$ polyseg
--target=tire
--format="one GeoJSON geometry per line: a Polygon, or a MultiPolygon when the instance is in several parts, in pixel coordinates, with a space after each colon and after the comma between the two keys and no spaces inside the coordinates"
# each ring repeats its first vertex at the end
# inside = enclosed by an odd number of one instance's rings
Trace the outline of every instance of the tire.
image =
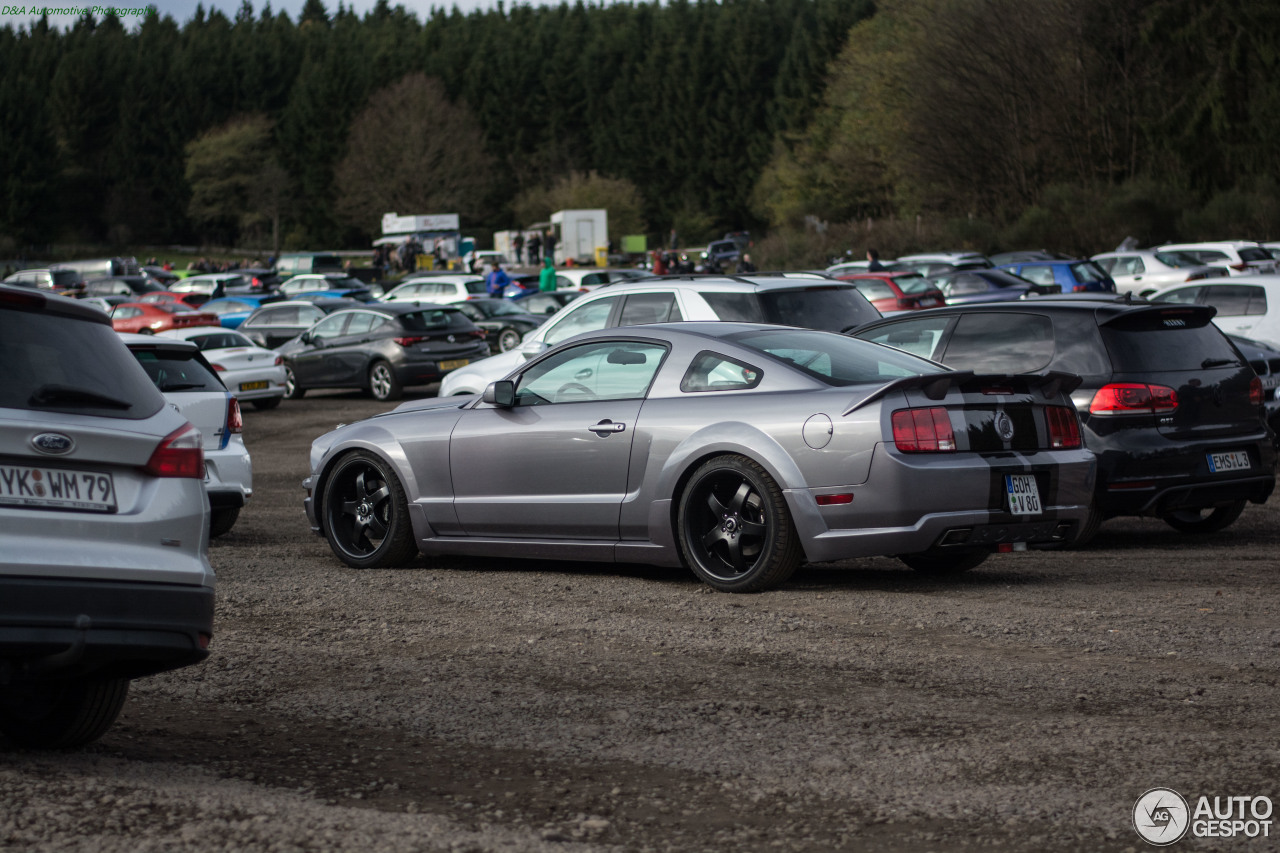
{"type": "Polygon", "coordinates": [[[229,507],[211,510],[210,538],[216,538],[229,532],[234,526],[240,512],[240,507],[229,507]]]}
{"type": "Polygon", "coordinates": [[[84,679],[12,685],[0,692],[0,732],[17,746],[34,749],[72,749],[84,746],[100,738],[115,721],[127,698],[129,679],[84,679]]]}
{"type": "Polygon", "coordinates": [[[1245,509],[1247,501],[1240,500],[1223,506],[1171,512],[1161,517],[1165,522],[1178,531],[1190,534],[1205,534],[1221,531],[1236,521],[1245,509]]]}
{"type": "Polygon", "coordinates": [[[508,327],[501,330],[497,337],[498,348],[499,352],[506,352],[520,345],[522,338],[521,332],[514,328],[508,327]]]}
{"type": "Polygon", "coordinates": [[[991,552],[984,550],[970,550],[951,553],[902,555],[897,558],[905,564],[922,575],[941,577],[956,575],[972,569],[985,562],[991,552]]]}
{"type": "Polygon", "coordinates": [[[1095,502],[1090,505],[1089,513],[1085,520],[1077,537],[1068,547],[1073,549],[1085,548],[1096,536],[1105,518],[1095,502]]]}
{"type": "Polygon", "coordinates": [[[723,592],[757,592],[777,586],[789,578],[803,560],[803,550],[781,490],[761,465],[741,455],[726,455],[710,459],[693,472],[682,493],[678,513],[678,540],[685,563],[702,581],[723,592]]]}
{"type": "Polygon", "coordinates": [[[339,458],[325,480],[320,516],[328,542],[337,557],[352,568],[382,568],[404,565],[417,557],[418,550],[409,518],[406,496],[399,480],[386,461],[368,451],[354,451],[339,458]]]}
{"type": "Polygon", "coordinates": [[[293,369],[290,367],[286,366],[285,393],[284,397],[287,399],[300,399],[306,394],[306,389],[298,385],[293,369]]]}
{"type": "Polygon", "coordinates": [[[402,396],[403,389],[390,364],[385,361],[379,360],[371,365],[368,372],[368,391],[373,398],[382,402],[397,400],[402,396]]]}
{"type": "Polygon", "coordinates": [[[252,400],[251,402],[254,408],[258,410],[269,410],[277,408],[281,403],[284,398],[284,395],[267,398],[261,398],[252,400]]]}

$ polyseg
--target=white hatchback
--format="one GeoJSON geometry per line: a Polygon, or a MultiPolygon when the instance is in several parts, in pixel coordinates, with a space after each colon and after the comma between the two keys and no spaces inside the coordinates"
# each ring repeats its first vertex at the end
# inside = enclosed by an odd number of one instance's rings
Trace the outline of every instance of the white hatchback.
{"type": "Polygon", "coordinates": [[[1280,350],[1280,275],[1252,275],[1210,280],[1166,288],[1149,297],[1152,302],[1189,303],[1210,305],[1218,309],[1213,321],[1224,333],[1253,339],[1280,350]]]}
{"type": "Polygon", "coordinates": [[[484,280],[472,275],[433,275],[428,277],[412,278],[406,280],[383,295],[379,301],[388,302],[414,302],[418,301],[445,304],[486,297],[488,293],[484,280]]]}
{"type": "Polygon", "coordinates": [[[1203,264],[1227,266],[1230,275],[1260,274],[1275,273],[1277,269],[1277,263],[1270,253],[1256,242],[1246,241],[1220,241],[1212,242],[1169,244],[1157,247],[1158,251],[1187,253],[1203,264]]]}

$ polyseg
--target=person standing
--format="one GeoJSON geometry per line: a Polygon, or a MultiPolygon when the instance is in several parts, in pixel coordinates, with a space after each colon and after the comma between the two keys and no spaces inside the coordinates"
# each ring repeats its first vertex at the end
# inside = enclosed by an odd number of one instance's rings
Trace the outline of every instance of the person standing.
{"type": "Polygon", "coordinates": [[[669,250],[674,252],[678,250],[679,244],[677,232],[675,228],[671,228],[669,236],[669,250]]]}
{"type": "Polygon", "coordinates": [[[867,271],[871,272],[882,271],[886,269],[879,259],[879,253],[877,249],[873,248],[868,248],[867,255],[868,264],[867,271]]]}
{"type": "Polygon", "coordinates": [[[512,245],[517,265],[524,264],[523,258],[524,238],[523,233],[518,231],[512,240],[512,245]]]}
{"type": "Polygon", "coordinates": [[[554,265],[555,257],[555,249],[557,241],[553,231],[547,231],[544,238],[543,244],[545,248],[545,256],[550,259],[554,265]]]}
{"type": "Polygon", "coordinates": [[[737,273],[753,273],[757,271],[756,265],[753,263],[749,254],[743,254],[738,265],[737,273]]]}
{"type": "Polygon", "coordinates": [[[488,294],[491,298],[503,298],[506,289],[512,282],[510,276],[502,269],[501,264],[495,262],[492,270],[486,278],[486,286],[488,294]]]}
{"type": "Polygon", "coordinates": [[[543,257],[543,266],[539,275],[539,292],[545,292],[557,290],[556,271],[551,257],[543,257]]]}

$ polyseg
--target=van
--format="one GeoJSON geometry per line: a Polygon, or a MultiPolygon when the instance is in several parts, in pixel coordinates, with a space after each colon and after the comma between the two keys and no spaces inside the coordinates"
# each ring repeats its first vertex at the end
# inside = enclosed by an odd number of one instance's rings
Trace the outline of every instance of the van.
{"type": "Polygon", "coordinates": [[[343,271],[343,263],[341,258],[334,254],[322,253],[301,252],[284,254],[277,259],[275,268],[276,272],[282,279],[295,275],[343,271]]]}

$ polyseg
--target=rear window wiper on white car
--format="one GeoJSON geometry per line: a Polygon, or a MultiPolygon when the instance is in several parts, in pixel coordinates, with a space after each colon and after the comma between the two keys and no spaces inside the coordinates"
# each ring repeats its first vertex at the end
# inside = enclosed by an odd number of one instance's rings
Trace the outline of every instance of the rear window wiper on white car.
{"type": "Polygon", "coordinates": [[[111,408],[127,409],[132,408],[133,403],[99,393],[91,389],[55,384],[46,384],[37,389],[29,398],[29,406],[52,406],[79,403],[91,406],[101,406],[111,408]]]}

